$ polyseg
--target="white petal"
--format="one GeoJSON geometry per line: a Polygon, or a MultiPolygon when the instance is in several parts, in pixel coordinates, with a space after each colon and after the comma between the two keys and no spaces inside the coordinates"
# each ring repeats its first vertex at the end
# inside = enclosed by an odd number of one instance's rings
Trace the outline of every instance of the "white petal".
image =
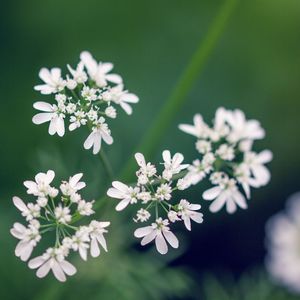
{"type": "Polygon", "coordinates": [[[168,247],[166,242],[162,234],[163,233],[158,233],[155,239],[155,242],[157,250],[160,254],[166,254],[168,251],[168,247]]]}
{"type": "Polygon", "coordinates": [[[128,104],[125,102],[120,102],[120,105],[125,112],[129,115],[133,114],[132,113],[132,107],[128,104]]]}
{"type": "Polygon", "coordinates": [[[50,121],[52,119],[53,113],[39,113],[34,116],[33,115],[32,122],[37,125],[50,121]]]}
{"type": "Polygon", "coordinates": [[[153,231],[153,228],[151,226],[147,226],[145,227],[139,228],[135,230],[134,235],[136,238],[140,238],[145,236],[149,234],[153,231]]]}
{"type": "Polygon", "coordinates": [[[50,135],[54,135],[57,131],[57,123],[58,117],[56,117],[58,116],[54,117],[51,119],[49,127],[48,132],[50,135]]]}
{"type": "Polygon", "coordinates": [[[222,189],[218,186],[211,188],[205,191],[202,196],[204,198],[202,199],[208,200],[212,200],[219,196],[222,190],[220,190],[222,189]]]}
{"type": "Polygon", "coordinates": [[[42,278],[46,276],[49,272],[51,267],[50,264],[50,260],[49,260],[43,264],[37,271],[36,273],[37,277],[42,278]]]}
{"type": "Polygon", "coordinates": [[[261,152],[258,155],[258,159],[261,164],[264,164],[269,162],[273,159],[273,155],[271,151],[269,150],[265,150],[261,152]]]}
{"type": "Polygon", "coordinates": [[[97,73],[98,65],[97,63],[89,52],[85,51],[81,53],[80,56],[81,61],[83,62],[88,71],[89,75],[93,77],[97,73]]]}
{"type": "Polygon", "coordinates": [[[113,64],[108,62],[106,63],[101,63],[99,68],[101,72],[106,73],[110,72],[113,68],[113,64]]]}
{"type": "Polygon", "coordinates": [[[144,237],[141,241],[141,245],[143,246],[151,242],[155,239],[156,235],[157,235],[156,230],[153,230],[153,228],[151,228],[152,230],[150,233],[145,236],[144,237]]]}
{"type": "Polygon", "coordinates": [[[198,212],[193,212],[190,216],[190,217],[194,222],[198,223],[202,223],[203,221],[203,214],[198,212]]]}
{"type": "Polygon", "coordinates": [[[141,153],[137,153],[135,154],[135,158],[137,162],[137,163],[140,167],[144,167],[146,165],[144,155],[141,153]]]}
{"type": "Polygon", "coordinates": [[[121,101],[124,101],[130,103],[136,103],[140,100],[139,99],[135,94],[129,93],[130,94],[125,94],[121,96],[121,101]]]}
{"type": "Polygon", "coordinates": [[[28,209],[24,202],[18,197],[16,196],[13,197],[13,202],[16,207],[22,212],[27,211],[28,209]]]}
{"type": "Polygon", "coordinates": [[[35,258],[30,260],[28,263],[28,267],[31,269],[35,269],[40,267],[45,261],[46,260],[42,257],[44,256],[39,256],[35,258]]]}
{"type": "Polygon", "coordinates": [[[95,133],[94,141],[93,150],[93,154],[95,155],[100,152],[101,146],[101,140],[102,142],[101,135],[99,133],[95,133]]]}
{"type": "Polygon", "coordinates": [[[79,247],[79,253],[81,258],[85,261],[87,260],[87,249],[82,247],[79,247]]]}
{"type": "Polygon", "coordinates": [[[226,195],[222,194],[220,196],[216,198],[210,206],[209,209],[212,213],[218,212],[224,205],[226,201],[226,195]]]}
{"type": "Polygon", "coordinates": [[[100,249],[98,245],[98,243],[96,239],[97,238],[92,238],[91,242],[90,251],[92,257],[98,257],[100,254],[100,249]]]}
{"type": "Polygon", "coordinates": [[[163,234],[166,239],[170,245],[174,248],[178,248],[179,244],[179,242],[176,236],[170,231],[163,231],[163,234]]]}
{"type": "Polygon", "coordinates": [[[42,68],[39,72],[39,76],[41,80],[42,79],[45,83],[51,84],[52,83],[50,71],[46,68],[42,68]]]}
{"type": "Polygon", "coordinates": [[[232,198],[228,198],[226,202],[226,209],[229,214],[231,214],[235,212],[237,208],[236,204],[233,200],[232,198]]]}
{"type": "Polygon", "coordinates": [[[65,260],[64,259],[61,263],[60,261],[60,265],[65,273],[70,276],[74,275],[77,271],[75,267],[72,264],[65,260]]]}
{"type": "Polygon", "coordinates": [[[187,124],[180,124],[179,127],[180,130],[186,133],[190,134],[194,136],[198,136],[198,133],[195,127],[191,125],[187,124]]]}
{"type": "Polygon", "coordinates": [[[107,192],[107,195],[112,198],[120,199],[124,199],[125,196],[124,193],[114,188],[109,188],[107,192]]]}
{"type": "Polygon", "coordinates": [[[87,138],[84,143],[84,147],[85,149],[89,149],[93,146],[95,137],[95,133],[93,131],[87,138]]]}
{"type": "Polygon", "coordinates": [[[57,279],[58,280],[61,282],[65,282],[66,281],[66,277],[60,265],[57,261],[53,259],[52,267],[51,268],[54,275],[57,279]]]}
{"type": "Polygon", "coordinates": [[[97,239],[100,244],[107,253],[107,246],[106,241],[103,235],[104,234],[99,234],[101,235],[97,235],[97,239]]]}
{"type": "Polygon", "coordinates": [[[59,117],[58,117],[56,122],[57,132],[60,137],[64,136],[65,132],[65,129],[64,122],[63,118],[59,117]]]}
{"type": "Polygon", "coordinates": [[[111,145],[113,143],[113,139],[111,135],[104,133],[103,132],[102,137],[106,144],[107,143],[109,145],[111,145]]]}
{"type": "Polygon", "coordinates": [[[105,76],[106,80],[107,80],[116,84],[119,84],[123,82],[121,81],[123,81],[121,76],[117,74],[109,74],[105,76]]]}
{"type": "Polygon", "coordinates": [[[171,154],[169,150],[164,150],[162,154],[162,155],[164,162],[170,163],[171,159],[171,154]]]}
{"type": "Polygon", "coordinates": [[[38,110],[46,112],[53,112],[53,108],[52,105],[46,102],[40,101],[33,103],[33,107],[38,110]]]}
{"type": "Polygon", "coordinates": [[[233,196],[233,197],[235,201],[238,205],[240,207],[244,209],[248,208],[247,207],[247,203],[244,196],[239,192],[236,192],[233,196]]]}
{"type": "Polygon", "coordinates": [[[187,216],[182,216],[182,218],[184,222],[186,228],[190,231],[191,231],[191,222],[189,217],[187,216]]]}
{"type": "Polygon", "coordinates": [[[128,199],[123,199],[123,200],[119,202],[115,209],[118,211],[120,211],[124,209],[129,205],[130,201],[130,199],[126,198],[128,199]]]}
{"type": "Polygon", "coordinates": [[[124,192],[122,193],[127,193],[129,188],[128,186],[123,183],[119,181],[113,181],[112,184],[112,186],[120,191],[124,192]]]}
{"type": "Polygon", "coordinates": [[[76,174],[70,178],[69,182],[71,186],[76,186],[76,185],[82,177],[83,175],[83,173],[80,173],[76,174]]]}

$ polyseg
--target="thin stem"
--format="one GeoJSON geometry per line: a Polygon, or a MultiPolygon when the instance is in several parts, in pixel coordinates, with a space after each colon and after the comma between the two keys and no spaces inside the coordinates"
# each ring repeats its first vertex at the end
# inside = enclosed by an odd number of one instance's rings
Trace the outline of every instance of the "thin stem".
{"type": "Polygon", "coordinates": [[[99,156],[103,165],[104,168],[108,176],[110,181],[113,181],[114,178],[113,171],[112,167],[102,147],[100,153],[99,151],[99,156]]]}
{"type": "MultiPolygon", "coordinates": [[[[155,150],[160,143],[165,134],[176,115],[182,108],[190,91],[202,72],[220,37],[223,32],[232,13],[238,1],[239,0],[227,0],[222,6],[212,23],[206,35],[197,48],[175,86],[169,97],[163,106],[141,141],[136,150],[136,152],[142,152],[147,158],[151,158],[155,150]]],[[[133,177],[135,166],[135,162],[133,158],[131,158],[121,173],[121,177],[125,180],[129,181],[133,177]]]]}

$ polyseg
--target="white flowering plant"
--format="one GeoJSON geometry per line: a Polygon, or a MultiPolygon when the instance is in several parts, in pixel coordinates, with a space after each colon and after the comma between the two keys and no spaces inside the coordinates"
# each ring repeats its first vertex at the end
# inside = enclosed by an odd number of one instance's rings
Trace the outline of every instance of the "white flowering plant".
{"type": "Polygon", "coordinates": [[[89,52],[85,51],[80,54],[80,61],[74,70],[70,65],[67,65],[69,73],[63,78],[61,73],[61,69],[57,68],[48,69],[42,68],[39,73],[39,77],[45,83],[34,87],[38,91],[44,95],[53,95],[54,103],[50,104],[46,102],[40,101],[34,103],[34,108],[41,111],[33,117],[32,122],[39,125],[46,122],[50,122],[48,133],[51,135],[57,134],[62,137],[65,133],[65,118],[69,121],[68,131],[73,131],[83,126],[88,126],[91,132],[84,143],[84,148],[87,149],[93,148],[93,155],[100,152],[102,139],[108,146],[114,142],[111,133],[105,118],[117,118],[117,113],[116,106],[120,106],[128,115],[132,114],[132,109],[129,103],[137,103],[140,99],[134,94],[130,93],[124,89],[123,81],[121,75],[108,73],[113,69],[113,63],[107,63],[97,62],[89,52]]]}
{"type": "Polygon", "coordinates": [[[112,203],[117,199],[116,211],[121,211],[130,206],[138,208],[132,220],[137,224],[147,224],[134,230],[134,236],[141,239],[141,246],[154,241],[158,252],[165,255],[168,251],[168,244],[173,248],[179,248],[179,241],[171,229],[174,223],[183,223],[186,229],[190,231],[192,227],[191,222],[203,223],[203,214],[199,211],[202,204],[201,194],[191,202],[186,199],[185,190],[197,184],[207,177],[213,187],[203,192],[202,196],[204,200],[213,201],[210,207],[210,212],[217,212],[225,205],[228,213],[234,213],[238,207],[245,209],[247,205],[246,198],[250,199],[250,187],[258,188],[267,184],[270,179],[270,173],[265,166],[272,158],[272,153],[268,150],[257,153],[253,151],[253,143],[266,135],[257,120],[247,120],[243,112],[239,110],[218,109],[211,127],[204,122],[200,114],[194,115],[194,125],[184,124],[179,125],[179,129],[196,137],[196,148],[199,156],[191,163],[184,162],[184,155],[175,151],[163,150],[161,163],[157,166],[145,160],[146,153],[137,152],[134,156],[138,166],[135,183],[128,180],[133,174],[119,180],[113,176],[112,168],[101,146],[102,140],[109,145],[114,142],[106,120],[117,116],[116,106],[120,106],[129,116],[133,112],[130,104],[139,102],[138,97],[124,89],[122,78],[118,75],[110,73],[114,64],[97,62],[88,51],[80,53],[80,61],[75,69],[67,64],[68,74],[63,77],[59,68],[41,69],[39,76],[44,83],[34,88],[43,95],[51,95],[54,103],[39,101],[34,103],[34,108],[41,111],[32,118],[34,124],[50,123],[48,133],[54,135],[65,136],[65,120],[69,122],[68,130],[73,131],[85,125],[91,130],[83,145],[85,149],[93,148],[93,154],[100,154],[107,177],[103,182],[112,185],[99,200],[87,201],[83,199],[80,191],[87,185],[81,181],[83,174],[79,173],[60,183],[59,189],[52,186],[55,174],[52,170],[37,174],[34,181],[24,181],[28,194],[36,199],[32,202],[27,202],[13,196],[13,202],[27,222],[26,226],[20,223],[14,223],[10,233],[19,240],[14,253],[23,261],[28,261],[29,268],[37,270],[37,277],[44,277],[51,271],[58,280],[64,282],[67,277],[76,274],[76,269],[67,259],[71,252],[78,252],[82,260],[87,260],[88,256],[99,257],[101,248],[108,250],[105,237],[110,221],[99,221],[97,217],[86,223],[86,219],[99,212],[100,203],[112,203]],[[35,258],[30,258],[42,239],[52,232],[55,236],[51,246],[35,258]]]}

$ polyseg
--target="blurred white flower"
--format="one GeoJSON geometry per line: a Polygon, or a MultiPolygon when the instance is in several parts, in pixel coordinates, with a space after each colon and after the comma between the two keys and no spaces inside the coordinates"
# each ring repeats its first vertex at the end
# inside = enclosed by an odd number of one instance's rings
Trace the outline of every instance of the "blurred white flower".
{"type": "Polygon", "coordinates": [[[300,250],[300,193],[297,193],[288,200],[286,210],[279,213],[271,218],[268,222],[266,228],[266,244],[268,252],[266,259],[266,265],[267,269],[275,281],[285,286],[290,290],[296,293],[300,294],[300,250]]]}
{"type": "Polygon", "coordinates": [[[231,214],[235,212],[238,206],[243,209],[247,209],[247,205],[245,197],[240,193],[236,185],[236,180],[232,179],[225,178],[224,182],[218,186],[209,189],[204,192],[202,196],[204,200],[213,201],[209,208],[211,212],[215,213],[222,209],[225,204],[227,212],[231,214]]]}

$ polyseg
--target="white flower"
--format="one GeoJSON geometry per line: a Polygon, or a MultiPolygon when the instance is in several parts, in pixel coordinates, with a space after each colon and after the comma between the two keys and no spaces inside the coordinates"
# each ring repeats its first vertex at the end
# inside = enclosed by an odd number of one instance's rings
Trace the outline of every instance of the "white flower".
{"type": "Polygon", "coordinates": [[[27,221],[29,221],[40,216],[40,206],[37,204],[29,203],[26,205],[20,198],[15,196],[14,198],[13,196],[13,202],[16,207],[21,211],[22,215],[23,216],[25,217],[27,221]]]}
{"type": "Polygon", "coordinates": [[[155,195],[156,198],[161,201],[166,200],[170,200],[171,198],[172,188],[167,184],[161,184],[157,189],[155,195]]]}
{"type": "Polygon", "coordinates": [[[221,144],[223,145],[220,145],[216,152],[216,153],[220,158],[224,160],[231,161],[233,160],[235,156],[234,152],[234,148],[226,144],[221,144]]]}
{"type": "Polygon", "coordinates": [[[77,83],[74,79],[70,79],[68,75],[67,74],[66,86],[69,90],[73,90],[77,87],[77,83]]]}
{"type": "Polygon", "coordinates": [[[124,111],[129,115],[133,114],[132,113],[132,109],[130,105],[127,103],[137,103],[139,102],[139,98],[134,94],[130,93],[128,93],[128,91],[123,90],[123,85],[121,84],[114,87],[113,87],[108,91],[109,95],[109,97],[107,93],[105,96],[106,99],[108,99],[121,106],[124,111]]]}
{"type": "Polygon", "coordinates": [[[166,254],[168,251],[168,247],[167,242],[174,248],[178,248],[179,244],[177,237],[171,232],[169,226],[168,228],[169,222],[167,219],[163,220],[162,218],[158,218],[155,223],[152,223],[152,225],[136,229],[134,233],[134,236],[138,238],[142,238],[141,243],[142,247],[143,246],[149,243],[155,239],[155,242],[157,250],[160,254],[166,254]]]}
{"type": "Polygon", "coordinates": [[[150,212],[146,210],[142,208],[137,211],[136,217],[137,218],[133,219],[135,222],[144,222],[148,220],[151,216],[150,212]]]}
{"type": "Polygon", "coordinates": [[[62,90],[65,86],[65,82],[61,77],[61,70],[58,68],[53,68],[49,71],[48,69],[44,68],[42,68],[39,73],[39,77],[46,83],[44,84],[35,86],[34,89],[41,92],[43,94],[49,94],[56,93],[62,90]]]}
{"type": "Polygon", "coordinates": [[[168,213],[168,219],[173,223],[177,221],[178,221],[182,220],[178,217],[178,213],[176,211],[172,210],[171,209],[168,213]]]}
{"type": "Polygon", "coordinates": [[[137,163],[140,167],[140,169],[137,173],[137,174],[139,181],[140,184],[144,184],[148,182],[148,179],[156,174],[156,170],[155,166],[150,163],[151,162],[146,163],[144,155],[140,153],[136,153],[135,156],[137,163]]]}
{"type": "Polygon", "coordinates": [[[260,123],[256,120],[246,120],[245,115],[241,110],[235,109],[237,110],[231,111],[227,111],[227,113],[226,120],[231,127],[231,131],[228,137],[227,137],[230,142],[234,143],[240,140],[245,139],[255,140],[264,138],[265,134],[265,131],[261,128],[260,123]]]}
{"type": "Polygon", "coordinates": [[[86,114],[90,121],[94,121],[97,120],[98,116],[98,112],[96,110],[92,109],[91,108],[87,114],[86,114]]]}
{"type": "Polygon", "coordinates": [[[266,236],[267,234],[266,244],[268,252],[266,259],[266,266],[268,271],[277,282],[287,287],[287,288],[295,293],[300,294],[300,254],[299,250],[300,240],[300,193],[297,193],[290,198],[287,203],[287,207],[286,211],[281,212],[271,218],[268,222],[266,228],[266,236]]]}
{"type": "Polygon", "coordinates": [[[54,211],[55,217],[59,223],[66,224],[70,222],[72,218],[72,216],[70,214],[70,209],[67,207],[62,207],[60,203],[59,206],[56,207],[54,211]]]}
{"type": "Polygon", "coordinates": [[[203,161],[205,160],[201,161],[198,159],[197,159],[193,161],[193,164],[188,167],[188,173],[184,176],[183,181],[184,179],[185,186],[194,185],[195,185],[201,181],[210,173],[212,169],[212,165],[203,161]]]}
{"type": "Polygon", "coordinates": [[[75,71],[70,65],[67,65],[68,68],[73,77],[73,78],[77,83],[81,84],[87,81],[88,79],[86,72],[84,70],[84,66],[83,62],[79,62],[79,65],[78,63],[77,67],[75,71]]]}
{"type": "Polygon", "coordinates": [[[39,101],[41,102],[35,102],[33,106],[34,108],[44,112],[36,114],[32,119],[32,122],[37,125],[50,121],[50,123],[48,131],[50,135],[54,135],[56,132],[59,136],[63,136],[65,132],[64,119],[65,116],[59,109],[56,105],[52,105],[48,103],[39,101]]]}
{"type": "Polygon", "coordinates": [[[244,161],[245,163],[250,169],[259,186],[263,186],[267,184],[270,180],[271,175],[269,171],[264,165],[272,160],[272,152],[268,150],[265,150],[257,154],[257,153],[252,152],[246,152],[244,155],[244,161]]]}
{"type": "Polygon", "coordinates": [[[94,257],[98,257],[100,254],[100,250],[99,243],[103,248],[107,253],[107,248],[106,241],[103,234],[108,232],[105,228],[109,226],[111,222],[99,222],[94,220],[90,223],[89,228],[91,242],[90,246],[91,256],[94,257]]]}
{"type": "Polygon", "coordinates": [[[122,78],[119,75],[115,74],[108,74],[113,68],[113,64],[111,63],[103,63],[99,62],[99,63],[95,60],[89,52],[85,51],[80,54],[80,58],[86,68],[91,79],[95,81],[95,82],[99,87],[103,87],[107,85],[107,80],[116,84],[120,84],[122,82],[122,78]]]}
{"type": "Polygon", "coordinates": [[[94,214],[96,212],[92,209],[93,207],[93,202],[87,202],[84,200],[79,200],[77,209],[80,215],[84,215],[87,216],[94,214]]]}
{"type": "Polygon", "coordinates": [[[66,275],[71,276],[75,274],[77,270],[72,264],[65,260],[65,257],[62,249],[58,248],[49,248],[44,255],[35,258],[29,261],[28,266],[32,269],[38,269],[36,273],[37,277],[42,278],[46,276],[51,269],[56,279],[62,282],[66,282],[66,275]]]}
{"type": "Polygon", "coordinates": [[[109,106],[105,109],[105,113],[107,117],[112,118],[116,118],[117,115],[116,110],[113,106],[109,106]]]}
{"type": "Polygon", "coordinates": [[[204,122],[202,117],[200,114],[196,114],[193,119],[194,123],[194,125],[185,124],[181,124],[179,125],[179,129],[186,133],[190,134],[198,138],[206,138],[208,137],[210,132],[209,128],[205,122],[204,122]]]}
{"type": "Polygon", "coordinates": [[[80,110],[79,110],[74,113],[74,114],[75,115],[70,117],[70,122],[71,122],[69,126],[69,130],[72,131],[78,128],[82,125],[86,125],[87,121],[87,119],[85,117],[86,115],[84,111],[80,110]]]}
{"type": "Polygon", "coordinates": [[[143,201],[143,205],[144,204],[148,202],[152,199],[151,193],[149,192],[143,191],[137,194],[137,198],[143,201]]]}
{"type": "Polygon", "coordinates": [[[211,212],[215,213],[219,211],[226,204],[226,209],[229,214],[234,213],[239,205],[243,209],[247,209],[247,204],[245,198],[239,191],[236,185],[236,181],[234,179],[230,179],[226,178],[223,183],[218,186],[209,189],[203,193],[202,197],[206,200],[213,201],[209,208],[211,212]]]}
{"type": "Polygon", "coordinates": [[[27,193],[36,196],[45,196],[49,195],[50,187],[50,185],[53,180],[55,176],[55,175],[54,171],[48,169],[47,173],[41,173],[43,172],[38,173],[35,177],[35,182],[33,181],[25,181],[23,186],[27,187],[27,193]]]}
{"type": "Polygon", "coordinates": [[[138,195],[140,191],[141,190],[137,187],[133,188],[126,185],[121,182],[117,181],[111,182],[113,187],[108,189],[107,194],[110,197],[118,199],[122,199],[116,207],[116,211],[120,211],[124,209],[130,204],[132,204],[137,203],[138,195]]]}
{"type": "Polygon", "coordinates": [[[41,237],[39,233],[39,222],[35,220],[30,224],[29,224],[28,228],[19,223],[14,223],[13,227],[10,231],[13,236],[20,240],[20,241],[17,245],[15,251],[15,255],[21,259],[23,261],[27,261],[31,255],[34,248],[37,244],[40,241],[41,237]]]}
{"type": "Polygon", "coordinates": [[[68,183],[67,181],[63,181],[63,182],[60,186],[60,188],[62,192],[65,196],[70,196],[82,189],[86,186],[85,182],[81,182],[80,179],[81,179],[83,175],[82,173],[78,173],[73,176],[70,177],[68,183]]]}
{"type": "Polygon", "coordinates": [[[93,147],[93,154],[98,154],[101,148],[101,143],[102,139],[109,145],[113,143],[113,137],[112,139],[110,130],[105,122],[105,119],[101,116],[98,121],[93,124],[95,125],[91,133],[87,138],[84,143],[84,147],[85,149],[89,149],[93,147]]]}
{"type": "Polygon", "coordinates": [[[89,101],[93,101],[97,100],[98,96],[97,95],[97,90],[93,88],[87,87],[89,86],[84,86],[81,92],[81,96],[84,98],[89,101]]]}
{"type": "Polygon", "coordinates": [[[198,140],[196,143],[196,149],[197,149],[199,153],[204,154],[205,154],[211,151],[212,147],[211,148],[211,143],[209,141],[203,140],[198,140]]]}
{"type": "Polygon", "coordinates": [[[181,171],[185,169],[190,165],[186,164],[180,164],[183,162],[184,158],[182,154],[180,153],[176,153],[172,158],[169,150],[165,150],[162,154],[164,162],[164,166],[165,170],[164,170],[162,175],[166,180],[170,180],[171,179],[173,175],[177,174],[181,171]]]}
{"type": "Polygon", "coordinates": [[[79,230],[77,230],[75,234],[72,238],[72,242],[71,246],[74,251],[78,251],[82,259],[85,261],[87,260],[87,251],[89,248],[89,244],[90,240],[89,235],[89,228],[84,226],[82,227],[80,227],[79,230]]]}
{"type": "Polygon", "coordinates": [[[183,220],[186,227],[190,232],[191,228],[191,220],[195,221],[197,223],[202,223],[203,221],[203,214],[195,211],[201,209],[201,205],[195,204],[190,204],[187,200],[183,199],[182,199],[178,205],[178,216],[180,216],[182,220],[183,220]]]}

